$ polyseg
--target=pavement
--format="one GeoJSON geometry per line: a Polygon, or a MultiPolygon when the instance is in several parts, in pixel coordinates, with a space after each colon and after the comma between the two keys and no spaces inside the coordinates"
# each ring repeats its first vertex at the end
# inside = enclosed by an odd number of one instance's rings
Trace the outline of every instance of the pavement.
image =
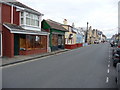
{"type": "Polygon", "coordinates": [[[35,60],[23,63],[15,64],[8,66],[3,67],[2,70],[3,88],[117,88],[115,81],[116,74],[116,70],[115,69],[112,65],[111,52],[112,49],[108,43],[104,43],[104,44],[91,45],[89,46],[76,49],[68,51],[68,52],[61,53],[47,57],[43,58],[38,58],[35,60]]]}
{"type": "Polygon", "coordinates": [[[53,55],[64,52],[69,51],[69,49],[63,49],[56,51],[52,52],[39,54],[29,55],[24,55],[14,56],[13,58],[9,58],[5,57],[1,58],[0,60],[2,60],[2,66],[5,66],[18,63],[27,61],[39,58],[48,56],[53,55]]]}

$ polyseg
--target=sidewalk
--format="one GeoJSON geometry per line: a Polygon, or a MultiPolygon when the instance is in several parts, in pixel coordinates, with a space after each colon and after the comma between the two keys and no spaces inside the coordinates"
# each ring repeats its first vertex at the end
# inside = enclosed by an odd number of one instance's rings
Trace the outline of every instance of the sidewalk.
{"type": "Polygon", "coordinates": [[[2,60],[2,66],[5,66],[13,64],[27,61],[39,58],[47,56],[54,55],[58,53],[69,51],[68,49],[62,49],[64,50],[60,50],[52,52],[41,54],[30,55],[24,56],[22,56],[18,55],[20,56],[16,56],[13,58],[9,58],[3,57],[2,60]]]}

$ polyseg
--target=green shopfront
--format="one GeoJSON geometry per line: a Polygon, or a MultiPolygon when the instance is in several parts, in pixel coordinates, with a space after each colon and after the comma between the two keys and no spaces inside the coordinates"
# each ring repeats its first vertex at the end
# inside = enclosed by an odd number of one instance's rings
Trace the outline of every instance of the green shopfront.
{"type": "Polygon", "coordinates": [[[49,38],[49,46],[52,52],[53,51],[61,49],[64,49],[65,47],[65,35],[66,29],[64,29],[61,25],[54,21],[50,20],[43,20],[42,23],[42,28],[46,31],[50,33],[49,38]]]}
{"type": "Polygon", "coordinates": [[[64,49],[64,45],[65,41],[64,43],[65,40],[64,35],[65,33],[61,31],[57,30],[51,29],[50,38],[50,45],[51,51],[59,50],[60,49],[64,49]]]}

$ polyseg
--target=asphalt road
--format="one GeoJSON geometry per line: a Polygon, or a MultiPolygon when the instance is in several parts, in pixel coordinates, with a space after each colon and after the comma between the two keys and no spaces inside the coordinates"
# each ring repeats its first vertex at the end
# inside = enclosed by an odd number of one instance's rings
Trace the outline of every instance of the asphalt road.
{"type": "Polygon", "coordinates": [[[111,53],[111,49],[109,44],[105,43],[105,44],[92,45],[85,47],[84,47],[70,51],[60,54],[53,56],[48,57],[34,60],[29,62],[18,64],[6,67],[3,67],[3,88],[115,88],[117,87],[115,81],[116,72],[114,67],[112,66],[111,53]]]}

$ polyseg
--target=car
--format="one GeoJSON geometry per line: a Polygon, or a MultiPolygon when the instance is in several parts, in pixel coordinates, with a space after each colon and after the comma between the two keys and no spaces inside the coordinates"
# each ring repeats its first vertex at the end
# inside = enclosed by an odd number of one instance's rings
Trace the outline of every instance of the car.
{"type": "Polygon", "coordinates": [[[120,63],[120,55],[116,54],[115,53],[113,60],[113,66],[116,67],[117,63],[120,63]]]}
{"type": "Polygon", "coordinates": [[[115,48],[112,53],[113,66],[116,67],[117,63],[119,63],[120,61],[120,48],[115,48]]]}
{"type": "Polygon", "coordinates": [[[99,44],[99,41],[95,40],[97,41],[94,41],[94,44],[99,44]]]}
{"type": "Polygon", "coordinates": [[[116,69],[117,69],[117,73],[116,82],[117,82],[118,90],[120,90],[120,63],[118,63],[116,69]]]}

